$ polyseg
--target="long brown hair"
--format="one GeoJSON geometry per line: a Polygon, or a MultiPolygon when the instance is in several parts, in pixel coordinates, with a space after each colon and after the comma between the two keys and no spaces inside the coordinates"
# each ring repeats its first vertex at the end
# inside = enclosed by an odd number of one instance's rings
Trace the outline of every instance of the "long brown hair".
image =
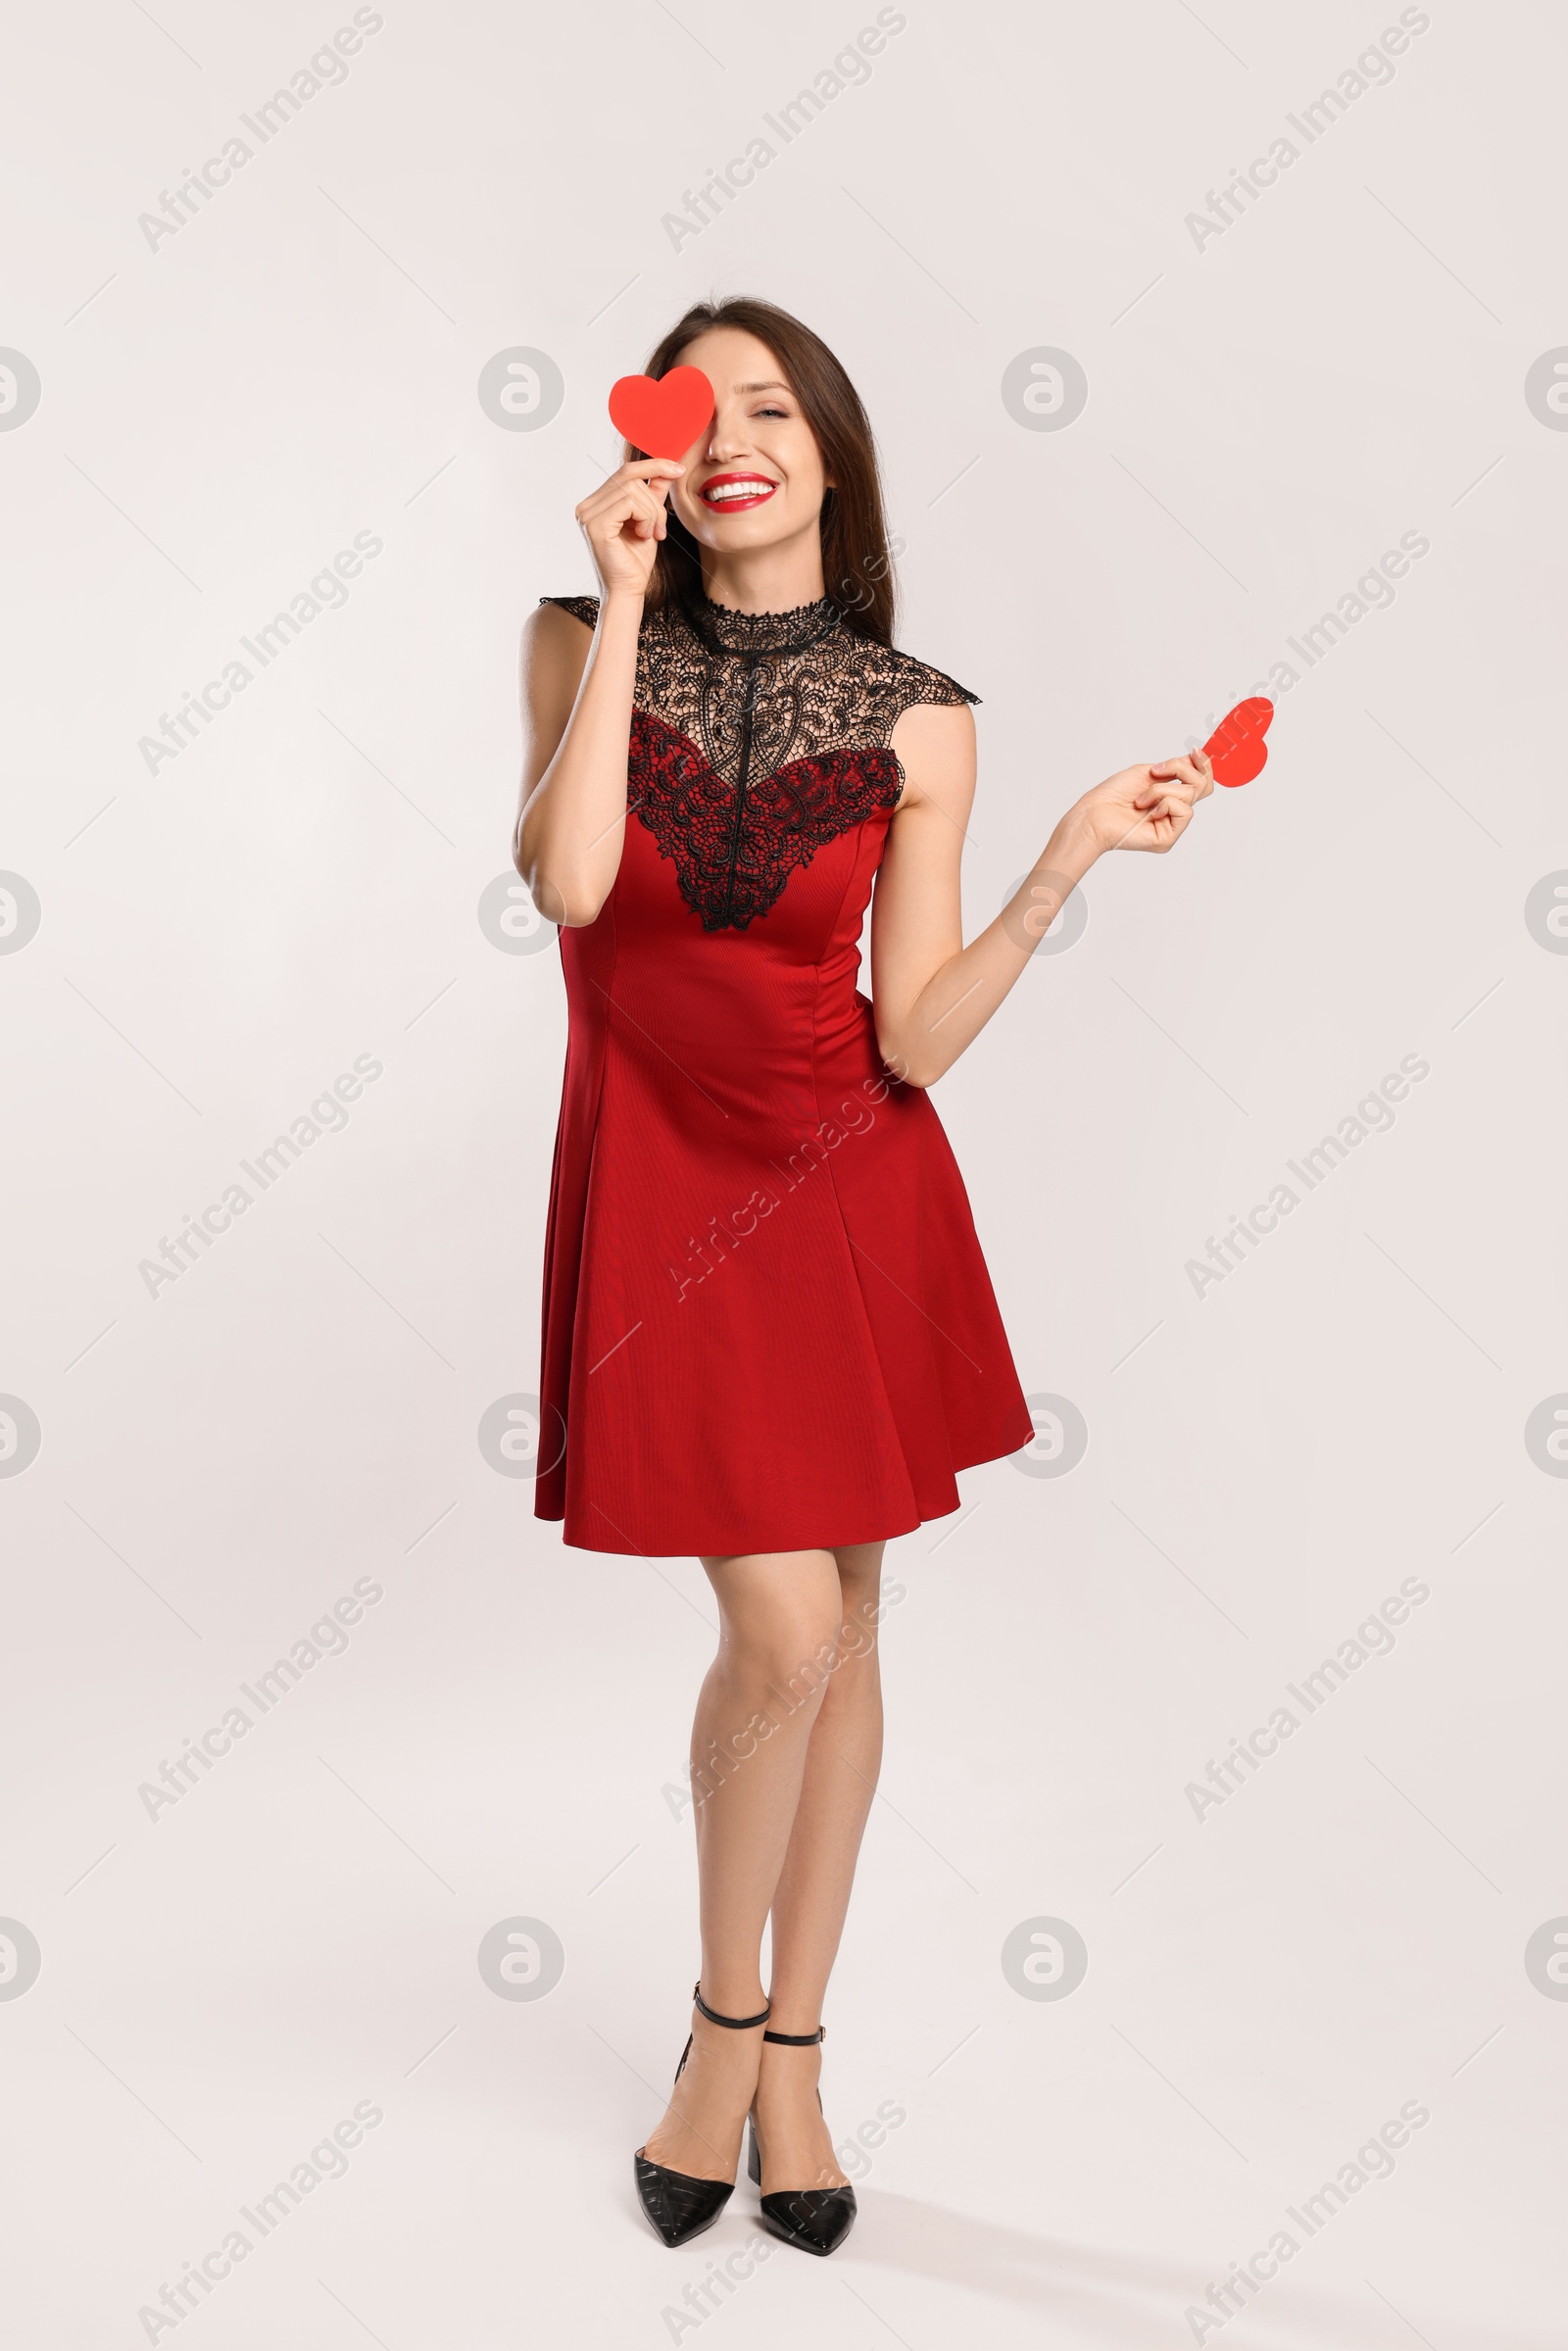
{"type": "MultiPolygon", "coordinates": [[[[780,362],[817,442],[832,487],[825,491],[820,518],[821,556],[826,595],[853,630],[883,645],[892,645],[896,595],[874,438],[864,408],[840,361],[816,334],[785,310],[759,298],[743,296],[693,305],[656,346],[645,371],[657,380],[679,363],[683,350],[708,329],[730,326],[758,337],[780,362]]],[[[699,545],[671,509],[649,585],[647,604],[699,607],[703,592],[699,545]]],[[[628,458],[643,454],[627,443],[628,458]]]]}

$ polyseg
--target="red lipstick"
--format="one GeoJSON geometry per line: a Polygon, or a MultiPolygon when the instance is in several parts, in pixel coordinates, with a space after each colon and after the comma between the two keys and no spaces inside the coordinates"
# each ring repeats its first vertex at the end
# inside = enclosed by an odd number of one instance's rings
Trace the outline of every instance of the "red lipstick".
{"type": "Polygon", "coordinates": [[[779,484],[765,476],[750,471],[727,471],[710,477],[698,494],[702,503],[716,514],[752,512],[774,494],[779,484]]]}

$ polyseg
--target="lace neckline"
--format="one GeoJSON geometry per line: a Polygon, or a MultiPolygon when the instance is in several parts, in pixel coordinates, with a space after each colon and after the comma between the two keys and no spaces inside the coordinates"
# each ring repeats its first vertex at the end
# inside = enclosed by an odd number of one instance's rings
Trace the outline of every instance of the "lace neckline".
{"type": "Polygon", "coordinates": [[[764,652],[803,650],[839,626],[840,614],[831,600],[825,597],[787,611],[749,613],[721,605],[705,595],[698,609],[685,611],[695,634],[712,650],[750,655],[764,652]]]}

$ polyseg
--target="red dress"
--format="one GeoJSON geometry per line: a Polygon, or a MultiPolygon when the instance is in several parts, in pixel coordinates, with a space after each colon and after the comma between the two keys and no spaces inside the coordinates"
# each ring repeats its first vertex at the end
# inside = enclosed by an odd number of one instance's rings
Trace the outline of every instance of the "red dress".
{"type": "MultiPolygon", "coordinates": [[[[705,600],[696,612],[652,612],[642,623],[628,764],[628,821],[616,883],[595,922],[560,933],[568,1003],[568,1043],[546,1243],[536,1512],[584,1549],[649,1555],[722,1555],[842,1545],[899,1535],[958,1507],[955,1471],[1018,1449],[1034,1435],[956,1166],[930,1099],[883,1071],[868,1000],[856,990],[861,923],[904,778],[888,740],[906,707],[975,700],[944,674],[856,634],[826,602],[782,614],[742,615],[705,600]]],[[[554,598],[590,627],[595,600],[554,598]]]]}

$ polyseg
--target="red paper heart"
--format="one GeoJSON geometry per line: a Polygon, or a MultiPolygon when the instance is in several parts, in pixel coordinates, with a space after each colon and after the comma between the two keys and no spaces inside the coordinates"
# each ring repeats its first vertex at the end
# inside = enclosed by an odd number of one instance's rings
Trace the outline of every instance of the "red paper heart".
{"type": "Polygon", "coordinates": [[[714,413],[715,399],[710,380],[700,368],[679,365],[659,380],[640,374],[619,378],[612,388],[609,403],[611,420],[627,441],[650,457],[680,459],[714,413]]]}
{"type": "Polygon", "coordinates": [[[1211,762],[1215,781],[1222,786],[1236,788],[1255,778],[1264,766],[1268,754],[1264,738],[1274,715],[1274,704],[1266,698],[1257,697],[1246,699],[1228,713],[1202,750],[1211,762]]]}

